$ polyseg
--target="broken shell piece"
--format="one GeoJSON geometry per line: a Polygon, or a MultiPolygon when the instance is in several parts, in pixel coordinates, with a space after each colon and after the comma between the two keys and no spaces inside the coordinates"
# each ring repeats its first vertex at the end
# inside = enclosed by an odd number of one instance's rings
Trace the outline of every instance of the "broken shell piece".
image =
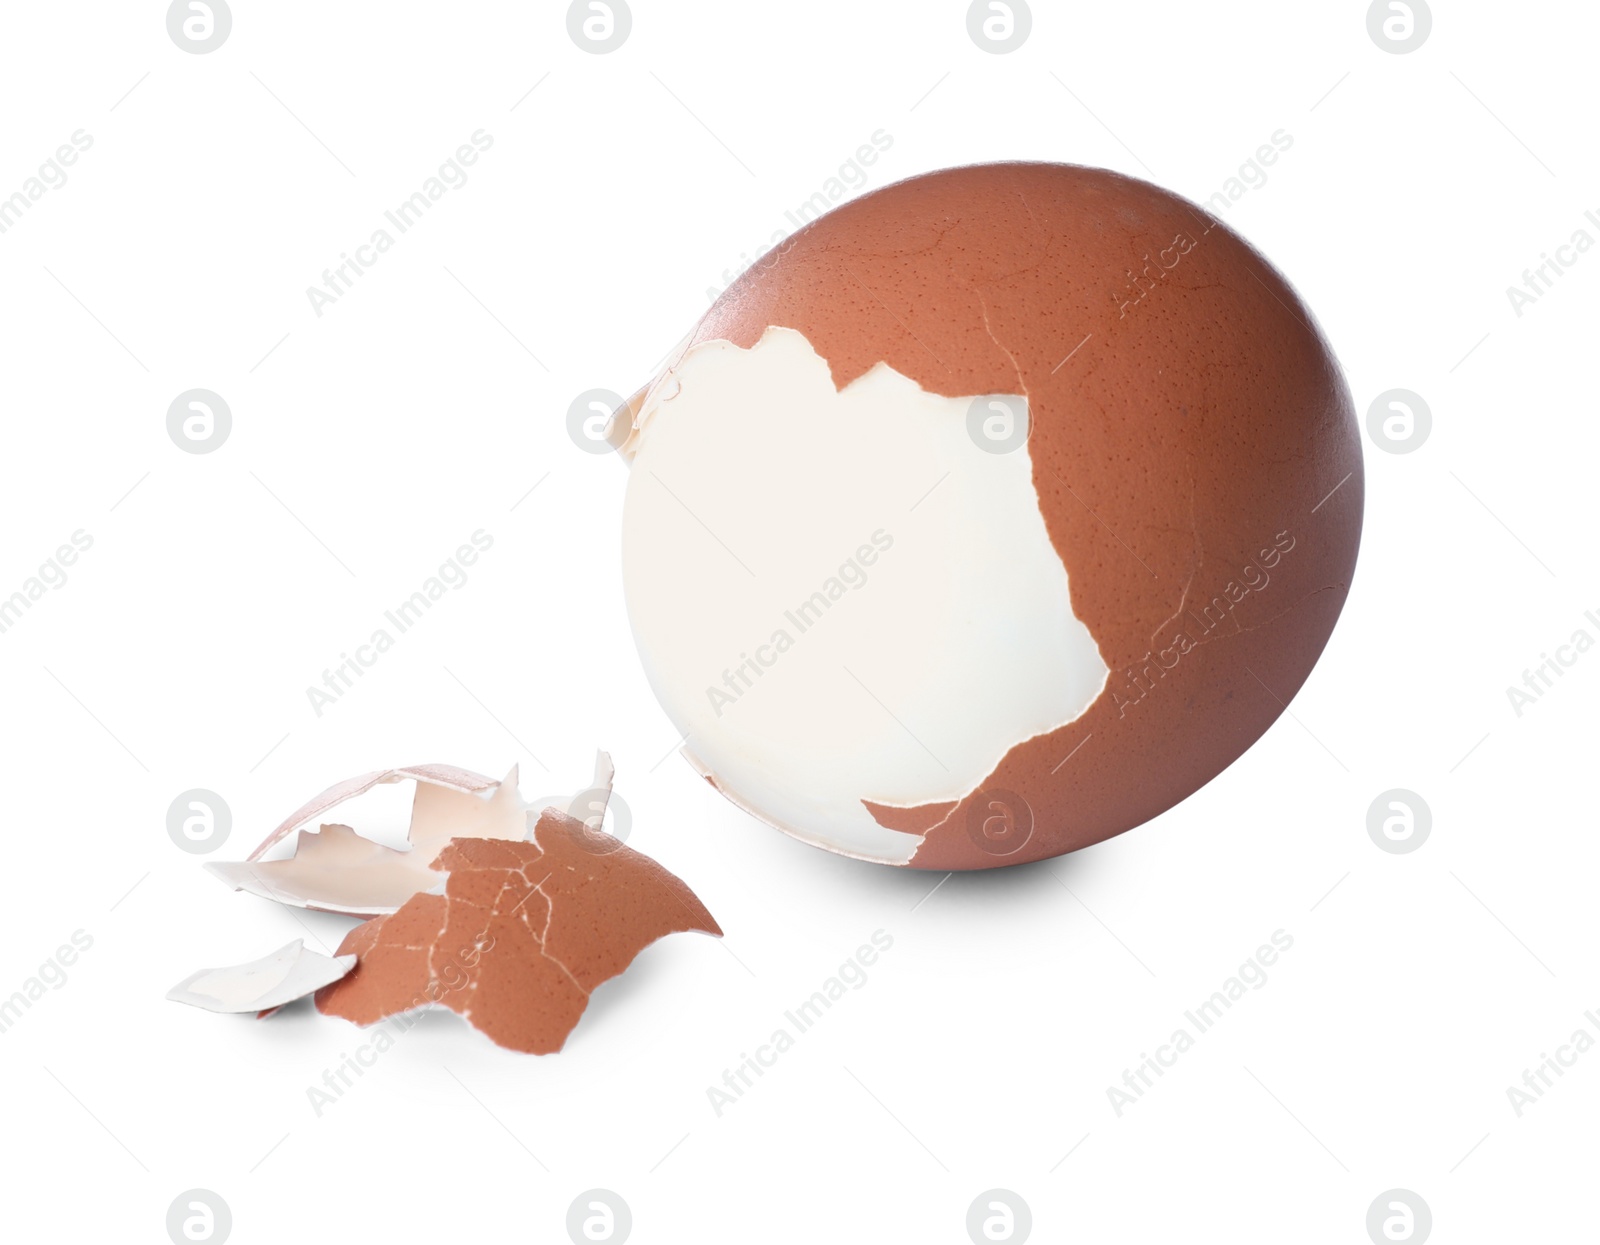
{"type": "Polygon", "coordinates": [[[595,772],[590,791],[599,794],[602,798],[601,814],[604,814],[604,801],[608,800],[614,784],[615,769],[610,755],[603,751],[597,751],[595,772]]]}
{"type": "Polygon", "coordinates": [[[167,992],[168,999],[220,1013],[257,1013],[262,1017],[341,979],[356,966],[357,957],[351,953],[330,957],[304,949],[303,940],[296,940],[261,959],[241,965],[204,969],[191,975],[167,992]]]}
{"type": "Polygon", "coordinates": [[[276,828],[249,855],[248,860],[258,860],[277,843],[334,807],[370,790],[377,785],[409,780],[435,785],[464,793],[475,794],[490,790],[498,785],[493,779],[458,767],[436,764],[426,764],[367,773],[334,784],[309,801],[276,828]]]}
{"type": "Polygon", "coordinates": [[[417,892],[433,888],[439,880],[429,867],[444,845],[454,838],[526,839],[528,806],[519,793],[515,766],[502,783],[450,766],[426,765],[369,773],[330,787],[281,824],[244,862],[215,862],[205,866],[230,886],[293,906],[364,917],[392,913],[417,892]],[[407,850],[397,850],[362,837],[347,825],[322,825],[320,834],[301,829],[293,857],[265,862],[260,857],[293,831],[319,815],[379,785],[410,779],[416,781],[407,850]]]}
{"type": "Polygon", "coordinates": [[[602,749],[596,752],[595,770],[592,783],[571,797],[548,797],[531,805],[535,817],[550,808],[584,822],[593,832],[603,832],[604,821],[612,794],[615,771],[611,756],[602,749]]]}
{"type": "Polygon", "coordinates": [[[695,931],[721,936],[720,927],[686,884],[647,856],[618,843],[596,852],[594,831],[579,819],[548,808],[538,817],[532,842],[454,840],[439,853],[433,867],[449,874],[443,894],[417,894],[393,915],[374,919],[349,932],[339,950],[357,955],[357,971],[317,993],[317,1009],[365,1025],[420,1008],[442,1006],[458,1012],[499,1046],[539,1054],[560,1050],[598,984],[621,973],[646,946],[668,933],[695,931]]]}

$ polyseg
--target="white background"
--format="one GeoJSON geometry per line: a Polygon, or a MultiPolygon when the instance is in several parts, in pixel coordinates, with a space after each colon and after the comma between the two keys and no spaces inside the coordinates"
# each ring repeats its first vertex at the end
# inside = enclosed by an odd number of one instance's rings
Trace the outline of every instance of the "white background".
{"type": "Polygon", "coordinates": [[[1589,1053],[1518,1119],[1505,1091],[1600,1009],[1594,917],[1596,653],[1517,717],[1505,692],[1600,609],[1595,563],[1593,346],[1600,254],[1589,252],[1519,318],[1505,290],[1600,211],[1591,56],[1600,28],[1593,6],[1436,3],[1431,37],[1409,56],[1374,46],[1361,3],[1037,4],[1031,38],[1008,56],[975,47],[960,3],[635,3],[632,36],[616,53],[588,55],[567,37],[564,4],[345,5],[237,0],[229,41],[206,56],[174,47],[159,3],[7,6],[0,52],[0,194],[10,195],[79,128],[94,144],[0,239],[1,595],[10,595],[78,528],[94,545],[0,640],[8,810],[0,996],[19,988],[80,928],[94,945],[0,1040],[8,1238],[163,1241],[168,1203],[199,1186],[231,1206],[234,1240],[563,1240],[568,1203],[593,1186],[627,1199],[637,1241],[965,1241],[968,1204],[994,1186],[1028,1202],[1037,1240],[1365,1241],[1368,1204],[1394,1186],[1427,1200],[1437,1241],[1577,1239],[1591,1233],[1600,1053],[1589,1053]],[[1427,399],[1433,435],[1405,457],[1367,445],[1368,506],[1361,562],[1343,620],[1289,716],[1209,787],[1138,831],[1056,862],[945,880],[856,863],[789,841],[723,804],[685,765],[636,665],[619,589],[622,465],[573,448],[564,414],[583,389],[634,390],[738,266],[878,128],[894,138],[865,187],[961,162],[1025,157],[1109,166],[1206,200],[1279,128],[1294,145],[1225,216],[1295,282],[1338,350],[1359,410],[1397,386],[1427,399]],[[166,1003],[164,990],[197,967],[252,959],[297,936],[335,946],[347,925],[228,892],[166,836],[166,807],[184,789],[211,788],[232,807],[231,860],[327,782],[374,767],[439,759],[498,775],[517,762],[530,798],[581,786],[598,744],[612,750],[639,846],[692,884],[728,937],[672,936],[601,991],[561,1055],[502,1052],[453,1016],[429,1017],[318,1118],[305,1091],[365,1039],[303,1006],[259,1024],[166,1003]],[[479,527],[495,544],[449,597],[319,718],[305,692],[479,527]],[[880,928],[895,940],[868,978],[719,1119],[705,1091],[880,928]],[[305,292],[479,128],[494,138],[469,177],[319,318],[305,292]],[[1278,928],[1295,939],[1269,975],[1120,1119],[1106,1092],[1278,928]],[[1432,837],[1409,855],[1383,853],[1366,834],[1367,806],[1389,787],[1414,789],[1433,809],[1432,837]],[[183,454],[165,432],[167,404],[193,386],[225,396],[234,429],[215,453],[183,454]]]}

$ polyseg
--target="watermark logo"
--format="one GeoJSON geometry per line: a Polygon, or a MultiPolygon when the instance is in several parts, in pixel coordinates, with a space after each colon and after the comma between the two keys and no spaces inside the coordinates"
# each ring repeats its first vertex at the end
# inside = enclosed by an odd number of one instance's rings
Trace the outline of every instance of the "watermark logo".
{"type": "Polygon", "coordinates": [[[998,789],[980,791],[973,797],[967,819],[969,836],[974,844],[988,854],[1001,857],[1016,854],[1031,838],[1035,824],[1033,811],[1026,800],[1014,792],[998,789]]]}
{"type": "Polygon", "coordinates": [[[231,1235],[232,1221],[231,1210],[223,1198],[213,1191],[197,1188],[182,1193],[171,1203],[166,1216],[166,1226],[170,1240],[177,1245],[193,1242],[207,1242],[211,1245],[220,1245],[231,1235]]]}
{"type": "Polygon", "coordinates": [[[997,455],[1010,453],[1026,443],[1029,432],[1027,400],[1019,395],[983,395],[973,399],[968,409],[966,422],[969,437],[980,450],[997,455]]]}
{"type": "Polygon", "coordinates": [[[568,32],[574,44],[583,51],[594,54],[607,54],[621,47],[631,32],[631,12],[625,0],[573,0],[567,11],[566,22],[568,32]]]}
{"type": "Polygon", "coordinates": [[[1020,1245],[1028,1239],[1032,1226],[1031,1210],[1026,1202],[1018,1193],[997,1187],[982,1193],[971,1203],[966,1216],[967,1233],[974,1245],[988,1245],[992,1242],[1005,1242],[1011,1245],[1020,1245]]]}
{"type": "Polygon", "coordinates": [[[866,586],[870,580],[868,571],[894,544],[894,536],[881,527],[872,533],[869,543],[863,543],[809,596],[783,612],[783,624],[775,628],[765,643],[755,644],[753,652],[741,652],[738,662],[723,670],[721,684],[707,684],[705,691],[713,716],[718,718],[752,689],[758,679],[795,645],[802,636],[820,623],[828,612],[849,594],[866,586]]]}
{"type": "Polygon", "coordinates": [[[784,213],[786,224],[775,229],[763,243],[755,248],[755,257],[748,251],[741,251],[739,265],[723,270],[719,284],[706,287],[707,302],[713,302],[741,276],[752,269],[769,270],[780,264],[792,244],[793,230],[798,230],[823,215],[865,184],[870,175],[868,171],[894,144],[894,136],[880,127],[869,136],[869,142],[861,143],[811,195],[784,213]]]}
{"type": "MultiPolygon", "coordinates": [[[[1554,658],[1547,652],[1541,652],[1541,661],[1537,666],[1523,671],[1522,686],[1507,686],[1506,691],[1509,704],[1516,717],[1520,718],[1528,708],[1534,705],[1554,686],[1557,679],[1562,678],[1595,643],[1593,635],[1584,627],[1580,627],[1572,633],[1567,642],[1556,646],[1554,658]]],[[[1584,616],[1586,622],[1600,630],[1600,612],[1588,610],[1584,616]]]]}
{"type": "Polygon", "coordinates": [[[1176,668],[1183,657],[1216,636],[1238,634],[1245,628],[1233,611],[1253,594],[1262,592],[1271,584],[1272,572],[1295,547],[1297,538],[1287,530],[1276,533],[1270,546],[1264,546],[1242,566],[1236,578],[1231,579],[1206,600],[1189,606],[1157,629],[1156,637],[1176,622],[1180,627],[1164,647],[1148,650],[1144,657],[1122,671],[1123,687],[1110,692],[1120,717],[1154,691],[1168,672],[1176,668]],[[1231,630],[1225,626],[1230,620],[1235,625],[1231,630]]]}
{"type": "Polygon", "coordinates": [[[1374,44],[1382,50],[1392,54],[1407,54],[1420,48],[1430,35],[1432,22],[1431,11],[1425,0],[1375,0],[1368,9],[1366,21],[1368,33],[1374,44]]]}
{"type": "Polygon", "coordinates": [[[169,406],[166,421],[169,437],[179,449],[191,454],[207,454],[219,448],[227,441],[232,425],[231,410],[225,400],[209,389],[197,388],[180,393],[169,406]]]}
{"type": "MultiPolygon", "coordinates": [[[[1594,237],[1585,228],[1581,227],[1572,233],[1567,243],[1554,247],[1554,255],[1542,251],[1540,265],[1524,269],[1522,275],[1523,287],[1508,286],[1506,292],[1510,306],[1516,318],[1522,318],[1525,308],[1534,304],[1553,289],[1558,281],[1595,245],[1594,237]]],[[[1600,228],[1600,215],[1594,210],[1585,210],[1585,219],[1590,225],[1600,228]]]]}
{"type": "Polygon", "coordinates": [[[494,545],[494,537],[480,527],[471,534],[470,543],[463,543],[407,598],[384,612],[383,623],[372,631],[366,642],[354,646],[354,653],[342,651],[340,662],[324,670],[321,686],[309,685],[306,689],[307,700],[316,717],[338,702],[381,657],[393,648],[398,638],[409,631],[442,599],[465,586],[470,580],[469,570],[494,545]]]}
{"type": "Polygon", "coordinates": [[[567,800],[563,797],[551,797],[534,802],[533,808],[548,806],[564,810],[567,815],[583,823],[583,833],[577,837],[577,845],[595,855],[609,854],[623,845],[631,833],[632,821],[631,808],[619,793],[603,787],[596,787],[581,792],[567,800]]]}
{"type": "Polygon", "coordinates": [[[783,1014],[783,1024],[776,1026],[766,1041],[755,1046],[754,1052],[742,1051],[737,1062],[724,1070],[720,1085],[707,1085],[707,1101],[717,1118],[742,1099],[760,1078],[777,1065],[781,1057],[796,1047],[799,1038],[811,1030],[833,1006],[851,992],[862,989],[871,977],[869,971],[894,944],[893,936],[881,928],[872,933],[869,944],[863,943],[807,998],[783,1014]]]}
{"type": "Polygon", "coordinates": [[[1378,395],[1369,407],[1366,422],[1369,437],[1377,447],[1391,454],[1407,454],[1419,449],[1427,440],[1431,431],[1431,412],[1429,406],[1417,393],[1404,389],[1391,389],[1378,395]]]}
{"type": "Polygon", "coordinates": [[[204,54],[218,50],[230,35],[232,22],[231,12],[226,0],[174,0],[167,12],[166,22],[169,35],[175,45],[183,51],[193,54],[204,54]]]}
{"type": "Polygon", "coordinates": [[[1405,789],[1390,789],[1376,797],[1367,811],[1367,825],[1369,836],[1380,849],[1392,854],[1407,854],[1420,848],[1430,834],[1432,822],[1431,811],[1425,800],[1415,792],[1405,789]]]}
{"type": "Polygon", "coordinates": [[[1195,1048],[1199,1037],[1213,1029],[1235,1004],[1252,992],[1264,988],[1270,978],[1269,971],[1294,944],[1294,937],[1281,928],[1271,934],[1269,943],[1263,943],[1204,1001],[1184,1012],[1183,1023],[1175,1026],[1166,1041],[1156,1046],[1155,1052],[1141,1052],[1138,1062],[1131,1068],[1125,1068],[1120,1083],[1107,1086],[1106,1093],[1109,1105],[1117,1118],[1139,1102],[1165,1072],[1175,1067],[1183,1055],[1195,1048]]]}
{"type": "MultiPolygon", "coordinates": [[[[1516,1118],[1520,1118],[1529,1107],[1536,1104],[1553,1085],[1576,1065],[1579,1058],[1595,1048],[1597,1043],[1593,1032],[1580,1025],[1571,1034],[1568,1041],[1557,1046],[1553,1055],[1541,1050],[1539,1062],[1532,1069],[1524,1068],[1520,1085],[1509,1085],[1506,1091],[1508,1102],[1516,1118]]],[[[1600,1032],[1600,1017],[1594,1009],[1584,1012],[1584,1019],[1600,1032]]]]}
{"type": "Polygon", "coordinates": [[[18,223],[24,214],[49,191],[63,187],[68,181],[67,168],[76,164],[81,155],[93,146],[94,137],[81,128],[71,134],[70,143],[60,145],[52,156],[39,165],[35,174],[26,178],[19,189],[6,197],[0,197],[0,234],[4,234],[18,223]]]}
{"type": "Polygon", "coordinates": [[[1293,146],[1294,136],[1281,128],[1270,134],[1270,142],[1261,144],[1253,155],[1238,167],[1237,174],[1226,179],[1221,188],[1202,204],[1214,215],[1219,216],[1244,197],[1248,192],[1262,188],[1270,180],[1266,168],[1273,165],[1293,146]]]}
{"type": "MultiPolygon", "coordinates": [[[[613,413],[621,407],[624,400],[614,392],[603,388],[594,388],[580,393],[570,403],[567,413],[566,424],[569,437],[577,447],[587,453],[599,455],[611,453],[617,445],[607,437],[607,428],[613,413]]],[[[628,427],[628,420],[618,420],[618,429],[628,427]]]]}
{"type": "Polygon", "coordinates": [[[94,944],[94,938],[81,928],[73,932],[68,943],[62,943],[48,959],[9,996],[0,996],[0,1034],[10,1031],[35,1004],[45,998],[48,991],[63,989],[69,979],[68,971],[94,944]]]}
{"type": "Polygon", "coordinates": [[[169,806],[166,817],[168,835],[181,850],[191,854],[209,854],[225,842],[231,829],[231,809],[220,795],[206,789],[192,789],[179,794],[169,806]]]}
{"type": "Polygon", "coordinates": [[[631,1211],[625,1200],[614,1191],[596,1187],[578,1195],[569,1206],[566,1217],[567,1234],[574,1245],[585,1245],[592,1242],[605,1242],[611,1245],[621,1245],[630,1236],[632,1225],[631,1211]]]}
{"type": "Polygon", "coordinates": [[[433,977],[411,1000],[407,1008],[389,1015],[378,1025],[373,1039],[357,1046],[353,1054],[341,1052],[339,1062],[323,1071],[320,1083],[306,1086],[307,1099],[316,1119],[338,1102],[357,1080],[414,1027],[426,1009],[432,1006],[448,1006],[443,997],[470,986],[474,980],[472,971],[495,945],[490,937],[460,949],[453,958],[447,958],[438,966],[433,977]]]}
{"type": "Polygon", "coordinates": [[[1431,1210],[1421,1196],[1409,1190],[1397,1188],[1381,1193],[1369,1207],[1366,1218],[1367,1233],[1375,1245],[1389,1245],[1396,1242],[1405,1242],[1411,1245],[1421,1245],[1431,1235],[1432,1221],[1431,1210]]]}
{"type": "Polygon", "coordinates": [[[1124,318],[1158,288],[1168,273],[1178,266],[1182,258],[1195,248],[1197,241],[1187,234],[1179,232],[1168,246],[1157,249],[1154,259],[1147,250],[1142,257],[1145,263],[1137,275],[1131,268],[1124,271],[1128,279],[1123,289],[1114,293],[1112,297],[1119,307],[1119,320],[1124,318]]]}
{"type": "MultiPolygon", "coordinates": [[[[341,252],[340,262],[327,267],[321,272],[322,286],[306,286],[308,303],[315,317],[321,319],[325,312],[353,290],[359,280],[405,235],[418,225],[446,196],[464,187],[470,179],[468,171],[494,145],[495,137],[480,127],[469,136],[469,141],[461,144],[405,199],[383,213],[387,226],[380,226],[372,231],[367,242],[341,252]]],[[[451,275],[468,295],[481,302],[452,272],[451,275]]]]}
{"type": "Polygon", "coordinates": [[[61,544],[52,556],[39,565],[35,573],[24,580],[21,587],[8,596],[0,595],[0,634],[6,633],[49,592],[64,587],[69,580],[67,568],[74,566],[81,555],[92,547],[94,542],[92,535],[80,528],[73,532],[68,543],[61,544]]]}
{"type": "Polygon", "coordinates": [[[967,11],[967,30],[974,44],[982,50],[994,54],[1007,54],[1021,47],[1031,33],[1031,11],[1025,0],[974,0],[967,11]]]}

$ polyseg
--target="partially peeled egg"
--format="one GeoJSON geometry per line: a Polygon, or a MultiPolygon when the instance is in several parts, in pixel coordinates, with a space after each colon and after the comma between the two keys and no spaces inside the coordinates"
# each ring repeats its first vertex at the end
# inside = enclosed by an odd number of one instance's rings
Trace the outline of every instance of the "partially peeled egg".
{"type": "Polygon", "coordinates": [[[1261,255],[1201,208],[1147,183],[1075,165],[997,164],[931,173],[862,197],[815,221],[751,267],[716,301],[657,377],[616,414],[611,436],[631,466],[623,523],[623,573],[629,616],[647,677],[696,768],[726,796],[761,820],[807,842],[866,860],[944,870],[994,867],[1057,855],[1125,831],[1179,802],[1235,760],[1280,714],[1323,650],[1348,590],[1362,527],[1361,455],[1351,400],[1329,345],[1295,292],[1261,255]]]}

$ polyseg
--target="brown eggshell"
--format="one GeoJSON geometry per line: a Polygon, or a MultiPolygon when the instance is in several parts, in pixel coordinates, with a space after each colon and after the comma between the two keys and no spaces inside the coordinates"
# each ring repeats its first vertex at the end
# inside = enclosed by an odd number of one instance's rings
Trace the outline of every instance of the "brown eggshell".
{"type": "Polygon", "coordinates": [[[722,930],[690,889],[658,863],[560,811],[547,808],[535,823],[534,842],[482,839],[452,839],[432,865],[449,873],[443,895],[417,894],[394,914],[362,923],[345,938],[339,953],[358,956],[353,973],[316,994],[317,1009],[364,1025],[433,1004],[455,1010],[500,1046],[540,1054],[560,1050],[598,984],[622,972],[645,946],[668,933],[694,930],[720,936],[722,930]]]}
{"type": "Polygon", "coordinates": [[[1240,756],[1276,719],[1310,673],[1345,602],[1359,545],[1363,503],[1362,454],[1350,397],[1329,345],[1295,292],[1259,253],[1203,209],[1153,185],[1099,169],[1012,162],[933,172],[864,196],[806,226],[769,259],[748,269],[714,304],[681,349],[718,338],[751,349],[770,325],[802,332],[842,387],[881,361],[940,396],[1022,393],[1030,401],[1033,478],[1049,538],[1068,571],[1073,607],[1095,637],[1111,673],[1103,693],[1075,722],[1012,747],[979,789],[957,803],[908,810],[868,806],[881,824],[926,835],[910,864],[939,871],[1021,863],[1084,847],[1134,827],[1184,799],[1240,756]],[[982,829],[999,800],[1017,823],[997,836],[982,829]]]}

